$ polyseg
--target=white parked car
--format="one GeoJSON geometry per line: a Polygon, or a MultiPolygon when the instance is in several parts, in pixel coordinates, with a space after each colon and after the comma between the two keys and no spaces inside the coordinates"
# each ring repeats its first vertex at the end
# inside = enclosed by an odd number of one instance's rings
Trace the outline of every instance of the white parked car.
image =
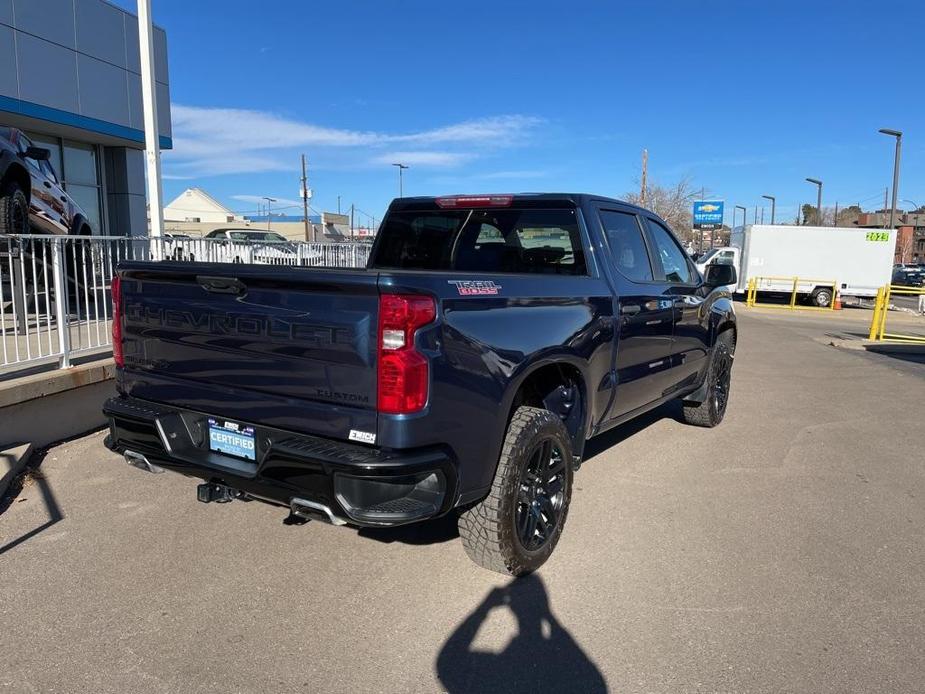
{"type": "Polygon", "coordinates": [[[212,262],[221,262],[298,265],[298,250],[296,245],[278,233],[267,231],[248,229],[223,228],[211,231],[203,238],[208,239],[206,251],[208,260],[212,262]]]}

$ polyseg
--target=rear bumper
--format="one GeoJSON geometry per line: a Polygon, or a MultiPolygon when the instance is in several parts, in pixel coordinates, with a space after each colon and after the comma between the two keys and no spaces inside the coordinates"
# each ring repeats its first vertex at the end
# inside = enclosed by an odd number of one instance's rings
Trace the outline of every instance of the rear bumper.
{"type": "Polygon", "coordinates": [[[452,509],[457,493],[456,465],[447,451],[439,448],[416,449],[399,451],[382,449],[289,432],[244,422],[255,429],[256,461],[252,462],[210,451],[207,423],[209,414],[174,408],[127,397],[117,397],[106,401],[102,410],[109,419],[110,432],[104,444],[115,452],[140,454],[157,466],[235,489],[246,496],[291,507],[294,500],[306,500],[328,507],[336,516],[359,526],[395,526],[441,515],[452,509]]]}

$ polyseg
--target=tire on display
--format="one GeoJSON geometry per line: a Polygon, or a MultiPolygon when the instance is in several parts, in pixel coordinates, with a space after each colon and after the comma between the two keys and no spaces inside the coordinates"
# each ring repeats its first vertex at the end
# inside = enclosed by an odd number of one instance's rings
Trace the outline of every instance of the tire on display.
{"type": "Polygon", "coordinates": [[[685,422],[692,425],[704,427],[713,427],[722,422],[727,408],[730,389],[731,375],[735,349],[735,336],[733,330],[727,329],[719,334],[711,354],[707,375],[707,391],[705,399],[701,403],[683,402],[683,417],[685,422]]]}
{"type": "Polygon", "coordinates": [[[28,201],[24,193],[17,184],[12,183],[0,194],[0,234],[25,234],[29,233],[28,208],[28,201]]]}
{"type": "Polygon", "coordinates": [[[475,563],[487,569],[514,576],[521,576],[536,570],[549,558],[561,535],[570,505],[573,475],[571,440],[561,419],[549,411],[532,407],[518,407],[510,421],[490,492],[484,500],[462,512],[458,523],[460,535],[466,552],[475,563]]]}

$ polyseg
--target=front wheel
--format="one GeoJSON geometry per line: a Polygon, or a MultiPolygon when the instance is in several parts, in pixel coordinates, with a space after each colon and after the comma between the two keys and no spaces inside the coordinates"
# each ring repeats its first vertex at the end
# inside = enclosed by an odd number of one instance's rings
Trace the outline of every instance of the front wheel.
{"type": "Polygon", "coordinates": [[[561,535],[570,505],[573,475],[571,440],[561,419],[549,411],[531,407],[520,407],[515,411],[508,428],[491,490],[485,499],[464,511],[459,518],[459,532],[466,552],[475,563],[487,569],[514,576],[520,576],[536,570],[549,558],[561,535]]]}
{"type": "Polygon", "coordinates": [[[722,422],[727,408],[730,390],[732,368],[735,349],[735,337],[732,330],[725,330],[718,336],[712,352],[707,374],[707,386],[705,399],[701,402],[683,402],[683,416],[686,423],[703,427],[713,427],[722,422]]]}
{"type": "Polygon", "coordinates": [[[0,195],[0,234],[29,234],[28,200],[17,184],[12,183],[0,195]]]}

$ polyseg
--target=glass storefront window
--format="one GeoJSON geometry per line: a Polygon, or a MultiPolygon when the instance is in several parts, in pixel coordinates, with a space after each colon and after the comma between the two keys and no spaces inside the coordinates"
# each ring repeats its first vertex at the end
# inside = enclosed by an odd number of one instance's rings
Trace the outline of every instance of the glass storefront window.
{"type": "Polygon", "coordinates": [[[99,186],[100,185],[97,161],[97,146],[68,141],[64,141],[63,155],[64,159],[64,180],[68,183],[99,186]]]}

